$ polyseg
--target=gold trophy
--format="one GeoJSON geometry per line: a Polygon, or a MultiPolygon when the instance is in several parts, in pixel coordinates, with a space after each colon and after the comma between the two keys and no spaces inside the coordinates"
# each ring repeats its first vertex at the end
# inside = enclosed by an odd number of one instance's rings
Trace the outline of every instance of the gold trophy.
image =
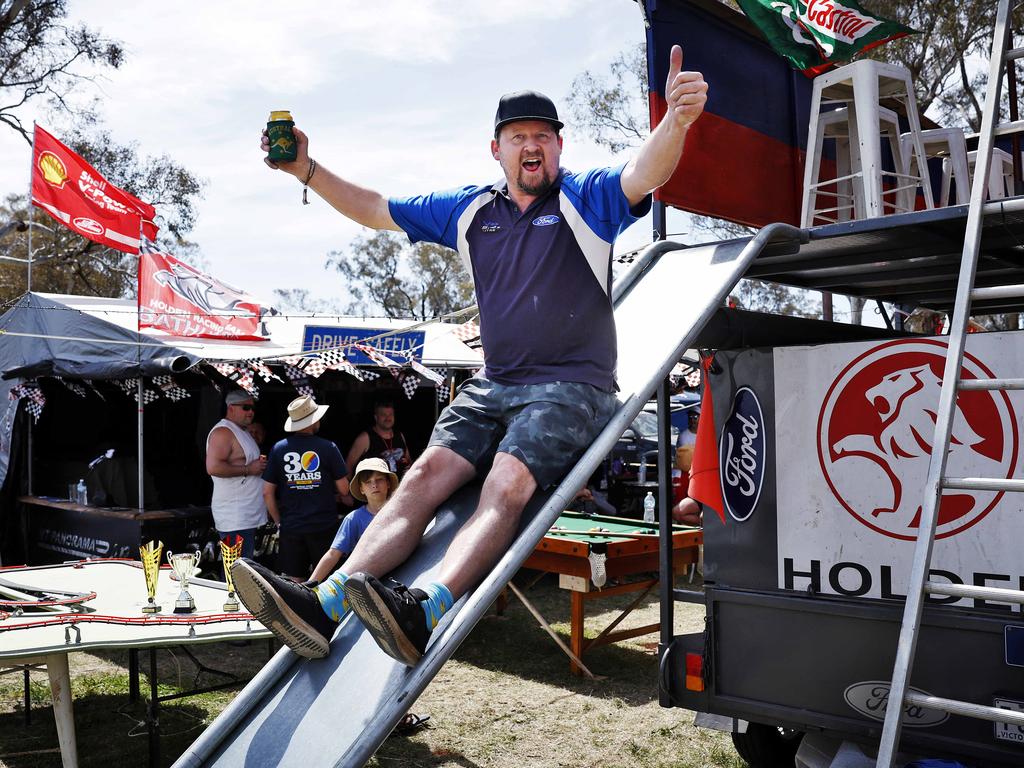
{"type": "Polygon", "coordinates": [[[154,614],[162,612],[161,606],[155,603],[155,597],[158,579],[163,543],[151,541],[144,545],[140,546],[140,555],[143,567],[148,597],[147,604],[141,609],[144,614],[154,614]]]}
{"type": "Polygon", "coordinates": [[[231,571],[231,567],[240,555],[243,544],[243,538],[236,534],[234,538],[234,544],[229,544],[230,537],[225,537],[220,543],[224,573],[228,589],[228,598],[223,607],[224,612],[236,612],[240,611],[240,605],[235,593],[231,571]]]}
{"type": "Polygon", "coordinates": [[[176,600],[174,613],[193,613],[196,609],[194,600],[188,592],[189,579],[196,573],[201,556],[201,552],[174,554],[168,550],[167,560],[171,568],[181,584],[181,590],[176,600]]]}

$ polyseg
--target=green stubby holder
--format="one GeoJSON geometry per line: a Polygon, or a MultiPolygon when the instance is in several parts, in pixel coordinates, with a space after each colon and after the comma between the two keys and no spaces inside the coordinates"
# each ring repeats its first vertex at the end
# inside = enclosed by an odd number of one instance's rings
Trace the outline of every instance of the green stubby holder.
{"type": "Polygon", "coordinates": [[[271,162],[294,162],[297,157],[297,144],[292,130],[294,122],[289,111],[272,111],[267,124],[267,132],[270,145],[269,149],[268,158],[271,162]]]}

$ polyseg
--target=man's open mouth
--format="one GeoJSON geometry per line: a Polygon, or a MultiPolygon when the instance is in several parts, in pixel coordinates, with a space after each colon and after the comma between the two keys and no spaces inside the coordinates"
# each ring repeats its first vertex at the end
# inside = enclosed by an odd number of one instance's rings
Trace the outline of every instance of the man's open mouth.
{"type": "Polygon", "coordinates": [[[533,172],[538,170],[541,166],[541,159],[538,158],[534,159],[530,159],[526,160],[522,163],[522,167],[529,172],[533,172]]]}

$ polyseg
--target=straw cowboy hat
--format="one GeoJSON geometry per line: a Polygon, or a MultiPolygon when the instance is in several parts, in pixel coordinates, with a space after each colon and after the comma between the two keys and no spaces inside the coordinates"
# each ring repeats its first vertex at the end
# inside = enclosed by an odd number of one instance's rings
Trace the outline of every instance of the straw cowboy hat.
{"type": "Polygon", "coordinates": [[[387,462],[380,458],[367,458],[358,463],[350,488],[350,494],[358,501],[365,502],[366,499],[361,492],[360,487],[363,475],[373,472],[378,472],[387,476],[389,487],[388,497],[393,494],[400,481],[395,473],[391,472],[387,462]]]}
{"type": "Polygon", "coordinates": [[[288,416],[283,429],[287,432],[294,432],[302,430],[319,421],[328,409],[328,405],[318,406],[312,397],[307,395],[294,400],[287,406],[288,416]]]}

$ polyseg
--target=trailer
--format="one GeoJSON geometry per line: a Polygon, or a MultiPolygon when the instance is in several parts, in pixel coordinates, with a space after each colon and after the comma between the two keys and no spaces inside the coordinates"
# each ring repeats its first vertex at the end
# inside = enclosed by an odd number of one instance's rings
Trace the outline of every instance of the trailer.
{"type": "MultiPolygon", "coordinates": [[[[717,350],[705,385],[712,388],[724,517],[704,511],[704,632],[670,637],[661,645],[661,704],[696,710],[698,724],[730,730],[739,753],[753,768],[792,765],[798,748],[832,758],[842,741],[876,745],[882,729],[919,522],[948,337],[720,309],[699,337],[697,346],[717,350]]],[[[765,251],[746,275],[943,312],[952,309],[967,215],[965,206],[811,229],[808,242],[782,254],[765,251]]],[[[1019,605],[1001,600],[996,597],[928,597],[911,686],[920,693],[1024,712],[1024,622],[1019,605]]],[[[1019,534],[1024,505],[1020,494],[982,489],[946,493],[939,512],[930,578],[960,586],[1024,589],[1024,563],[1019,534]]],[[[963,476],[1010,478],[1021,476],[1021,390],[961,392],[953,422],[948,471],[963,476]]],[[[904,705],[903,749],[915,754],[955,756],[972,766],[1024,765],[1024,729],[1017,725],[966,718],[926,707],[904,705]]],[[[1024,198],[1014,198],[985,206],[977,285],[1024,282],[1024,198]]],[[[1024,378],[1024,331],[971,334],[966,343],[962,377],[983,380],[1024,378]]],[[[1021,311],[1020,299],[998,298],[974,307],[977,313],[1021,311]]],[[[675,601],[693,598],[679,589],[662,603],[663,627],[671,628],[675,601]]]]}

